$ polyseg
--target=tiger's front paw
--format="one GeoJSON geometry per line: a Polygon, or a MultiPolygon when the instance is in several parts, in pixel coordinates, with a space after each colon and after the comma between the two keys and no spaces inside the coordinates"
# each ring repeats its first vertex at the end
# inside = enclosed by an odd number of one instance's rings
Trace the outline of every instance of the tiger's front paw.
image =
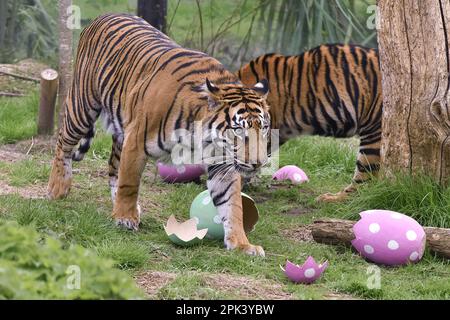
{"type": "Polygon", "coordinates": [[[265,257],[265,254],[264,249],[260,246],[250,244],[246,239],[242,241],[238,237],[234,236],[229,236],[225,241],[226,248],[229,250],[234,250],[236,249],[242,251],[248,255],[265,257]]]}
{"type": "Polygon", "coordinates": [[[113,215],[113,219],[114,219],[117,226],[120,227],[130,230],[134,231],[138,231],[140,222],[140,214],[141,212],[139,204],[136,209],[135,211],[130,214],[121,214],[115,211],[114,211],[113,215]]]}
{"type": "Polygon", "coordinates": [[[63,160],[55,160],[53,164],[52,169],[49,180],[47,190],[47,197],[52,200],[59,199],[66,197],[69,193],[72,181],[72,176],[71,171],[69,166],[64,164],[63,160]]]}

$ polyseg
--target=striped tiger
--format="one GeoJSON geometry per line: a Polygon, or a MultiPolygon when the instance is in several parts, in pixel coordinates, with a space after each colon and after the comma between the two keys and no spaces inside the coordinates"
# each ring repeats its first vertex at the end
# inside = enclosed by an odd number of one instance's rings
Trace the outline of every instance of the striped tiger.
{"type": "Polygon", "coordinates": [[[243,83],[248,84],[264,78],[269,81],[269,92],[267,100],[270,106],[271,126],[280,130],[280,144],[293,137],[300,135],[316,135],[340,138],[359,136],[360,143],[355,172],[351,184],[342,191],[336,194],[329,193],[319,196],[318,201],[339,201],[347,198],[348,194],[355,191],[358,184],[367,181],[372,175],[376,175],[380,166],[380,152],[382,109],[381,79],[377,50],[354,45],[329,44],[317,47],[296,56],[284,56],[277,54],[268,54],[258,57],[241,68],[237,73],[243,83]]]}
{"type": "Polygon", "coordinates": [[[140,222],[140,210],[137,202],[142,172],[148,157],[167,160],[179,141],[171,136],[179,130],[193,131],[197,120],[201,122],[202,140],[189,147],[193,150],[199,146],[223,143],[231,161],[202,161],[208,172],[207,188],[223,222],[225,233],[224,243],[227,249],[239,249],[251,255],[264,255],[263,247],[250,244],[244,231],[241,194],[241,175],[252,175],[268,161],[267,154],[249,152],[249,142],[239,151],[231,141],[239,138],[247,141],[246,136],[250,127],[263,136],[255,147],[263,148],[268,145],[267,138],[270,131],[270,117],[266,100],[268,84],[263,80],[249,87],[244,86],[235,74],[226,70],[222,64],[206,54],[181,47],[142,19],[131,15],[108,14],[97,18],[81,33],[72,82],[65,105],[66,110],[64,120],[57,140],[55,153],[48,185],[48,194],[50,199],[62,198],[68,194],[72,179],[72,160],[81,160],[88,149],[95,133],[94,124],[100,115],[105,119],[107,129],[112,133],[112,150],[109,162],[109,180],[113,201],[113,217],[118,225],[136,231],[140,222]]]}

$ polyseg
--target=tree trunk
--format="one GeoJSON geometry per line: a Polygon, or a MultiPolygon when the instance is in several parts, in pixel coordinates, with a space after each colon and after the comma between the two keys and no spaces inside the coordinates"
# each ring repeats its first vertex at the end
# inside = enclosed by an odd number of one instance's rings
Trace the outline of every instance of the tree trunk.
{"type": "Polygon", "coordinates": [[[0,1],[0,48],[3,48],[5,45],[5,38],[7,25],[8,11],[8,2],[6,1],[0,1]]]}
{"type": "Polygon", "coordinates": [[[72,5],[72,0],[59,0],[59,19],[58,23],[59,27],[59,88],[58,103],[59,107],[58,132],[62,125],[62,122],[64,118],[65,108],[65,101],[68,89],[71,83],[72,73],[72,30],[67,27],[67,22],[69,18],[68,7],[72,5]]]}
{"type": "Polygon", "coordinates": [[[164,33],[166,32],[166,27],[167,5],[167,0],[138,0],[138,16],[144,19],[148,22],[153,26],[164,33]]]}
{"type": "Polygon", "coordinates": [[[52,135],[54,128],[54,123],[55,105],[57,93],[58,85],[58,72],[52,69],[47,69],[41,72],[40,95],[39,113],[38,120],[38,134],[43,135],[52,135]]]}
{"type": "Polygon", "coordinates": [[[384,113],[383,113],[381,157],[384,171],[387,177],[399,170],[410,174],[423,173],[435,177],[436,181],[447,185],[450,181],[450,81],[449,77],[450,65],[449,39],[450,35],[450,2],[446,0],[378,0],[380,29],[378,33],[382,77],[383,103],[384,113]]]}

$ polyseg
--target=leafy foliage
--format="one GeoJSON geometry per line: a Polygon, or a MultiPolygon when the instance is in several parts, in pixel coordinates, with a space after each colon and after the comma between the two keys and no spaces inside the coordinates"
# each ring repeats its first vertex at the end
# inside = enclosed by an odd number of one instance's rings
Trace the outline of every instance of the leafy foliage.
{"type": "MultiPolygon", "coordinates": [[[[240,64],[266,52],[279,52],[285,54],[296,54],[322,43],[355,43],[376,48],[376,30],[368,27],[367,23],[373,16],[374,12],[368,10],[369,6],[375,4],[375,0],[234,0],[227,1],[211,0],[168,0],[169,8],[167,18],[168,34],[182,45],[204,51],[217,58],[232,69],[238,68],[240,64]]],[[[30,57],[55,63],[57,54],[56,0],[2,0],[0,6],[0,61],[30,57]],[[4,11],[1,6],[6,6],[4,11]]],[[[136,12],[136,1],[104,0],[98,1],[74,0],[73,4],[81,7],[81,23],[83,28],[99,15],[108,12],[136,12]]],[[[74,42],[77,43],[80,30],[74,30],[74,42]]]]}
{"type": "Polygon", "coordinates": [[[1,221],[0,226],[0,283],[0,299],[135,299],[144,297],[141,292],[126,273],[115,269],[112,261],[100,258],[90,251],[75,244],[65,249],[59,241],[49,237],[42,239],[35,230],[29,227],[20,227],[15,223],[1,221]],[[78,289],[70,286],[72,273],[70,267],[75,265],[80,271],[80,288],[78,289]]]}
{"type": "Polygon", "coordinates": [[[261,26],[265,26],[264,38],[266,50],[276,51],[291,54],[295,54],[324,43],[356,43],[373,47],[376,47],[376,30],[368,27],[366,22],[369,17],[368,8],[375,2],[368,0],[339,0],[335,1],[321,0],[285,0],[279,1],[271,0],[267,1],[261,0],[263,4],[259,10],[260,16],[259,21],[261,26]]]}
{"type": "Polygon", "coordinates": [[[232,69],[238,68],[240,64],[266,52],[277,52],[285,54],[297,54],[323,43],[354,43],[371,47],[377,47],[374,14],[374,0],[255,0],[236,0],[224,2],[215,0],[203,1],[186,0],[182,1],[169,1],[168,27],[169,35],[183,45],[199,49],[217,58],[232,69]]]}
{"type": "Polygon", "coordinates": [[[47,0],[2,0],[0,6],[0,60],[6,62],[27,57],[33,57],[48,62],[52,62],[56,59],[57,45],[57,37],[58,37],[55,18],[56,12],[54,2],[47,0]]]}

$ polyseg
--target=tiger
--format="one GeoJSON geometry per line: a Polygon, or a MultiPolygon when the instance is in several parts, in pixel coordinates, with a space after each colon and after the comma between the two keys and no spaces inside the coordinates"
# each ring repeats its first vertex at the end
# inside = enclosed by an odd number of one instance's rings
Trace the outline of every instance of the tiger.
{"type": "Polygon", "coordinates": [[[351,184],[336,194],[328,193],[319,196],[316,201],[335,202],[345,200],[352,192],[356,191],[358,185],[377,175],[380,168],[380,151],[382,120],[382,92],[379,59],[377,50],[356,45],[324,44],[295,56],[285,56],[278,54],[266,54],[258,57],[246,64],[236,72],[238,76],[245,85],[265,78],[269,83],[269,91],[267,100],[270,107],[272,129],[279,129],[279,144],[281,145],[289,139],[301,135],[316,135],[343,138],[359,136],[360,142],[354,174],[351,184]]]}
{"type": "Polygon", "coordinates": [[[99,116],[103,118],[108,131],[112,133],[112,147],[109,163],[109,182],[113,204],[112,217],[118,226],[132,230],[138,230],[141,212],[138,201],[141,176],[148,158],[167,160],[180,141],[172,137],[179,129],[192,133],[196,123],[201,120],[202,140],[191,146],[192,151],[200,145],[223,144],[228,156],[227,161],[202,161],[208,175],[206,186],[224,227],[224,245],[228,250],[237,249],[251,255],[265,256],[262,246],[251,244],[244,231],[241,192],[241,176],[253,175],[268,162],[268,154],[250,152],[250,143],[240,145],[240,151],[232,141],[239,139],[247,142],[250,128],[257,132],[261,138],[253,147],[266,148],[270,129],[270,116],[267,102],[268,84],[264,79],[250,86],[244,86],[235,74],[224,67],[220,62],[204,53],[182,47],[141,18],[124,14],[107,14],[97,18],[83,30],[80,37],[72,81],[65,104],[63,123],[58,135],[47,189],[49,199],[59,199],[68,196],[72,180],[72,161],[80,161],[88,150],[95,133],[95,124],[99,116]]]}

